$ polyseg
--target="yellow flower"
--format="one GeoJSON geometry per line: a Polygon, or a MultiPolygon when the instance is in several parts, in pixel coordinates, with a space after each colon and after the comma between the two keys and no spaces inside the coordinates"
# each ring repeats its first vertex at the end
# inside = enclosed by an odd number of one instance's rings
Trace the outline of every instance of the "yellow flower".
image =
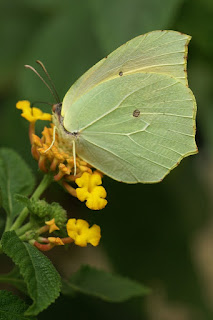
{"type": "Polygon", "coordinates": [[[55,223],[55,219],[53,218],[54,219],[45,222],[45,224],[49,226],[49,233],[51,233],[56,230],[60,230],[59,229],[55,223]]]}
{"type": "Polygon", "coordinates": [[[86,247],[88,242],[89,243],[96,247],[99,243],[101,236],[100,231],[101,233],[100,227],[97,225],[93,225],[93,226],[89,228],[89,224],[85,220],[79,219],[77,220],[73,218],[74,219],[69,219],[66,226],[69,237],[73,239],[76,245],[83,247],[86,247]]]}
{"type": "Polygon", "coordinates": [[[84,172],[81,177],[76,179],[75,182],[80,187],[76,189],[77,198],[82,202],[86,200],[86,206],[91,209],[95,210],[99,210],[105,207],[107,203],[107,200],[105,199],[106,195],[106,191],[103,186],[99,186],[102,184],[101,174],[97,171],[96,171],[92,173],[84,172]]]}
{"type": "Polygon", "coordinates": [[[32,107],[34,108],[31,108],[30,106],[30,102],[26,100],[22,100],[24,101],[18,101],[16,104],[16,108],[22,110],[22,114],[21,115],[30,122],[34,122],[38,120],[47,120],[51,121],[52,117],[52,115],[48,113],[43,113],[40,109],[32,107]]]}

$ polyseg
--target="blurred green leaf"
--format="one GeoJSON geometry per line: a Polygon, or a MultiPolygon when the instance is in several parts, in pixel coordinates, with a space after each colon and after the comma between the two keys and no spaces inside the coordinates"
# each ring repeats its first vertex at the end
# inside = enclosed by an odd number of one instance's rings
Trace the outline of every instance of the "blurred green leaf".
{"type": "Polygon", "coordinates": [[[116,0],[118,1],[110,0],[106,1],[102,0],[97,1],[95,0],[91,0],[90,3],[94,15],[93,22],[95,31],[102,48],[105,55],[108,54],[117,47],[134,37],[147,32],[159,29],[166,29],[171,23],[178,10],[183,2],[183,0],[139,0],[116,0]]]}
{"type": "Polygon", "coordinates": [[[14,195],[17,193],[28,196],[33,190],[35,184],[35,180],[33,175],[31,171],[23,159],[14,151],[3,147],[0,151],[0,184],[2,195],[3,207],[9,216],[13,219],[20,212],[23,207],[23,205],[19,203],[15,200],[14,195]]]}
{"type": "Polygon", "coordinates": [[[67,296],[72,297],[72,298],[76,296],[76,290],[71,287],[69,282],[67,280],[63,279],[62,280],[62,289],[61,291],[63,295],[67,296]]]}
{"type": "Polygon", "coordinates": [[[213,120],[212,95],[213,72],[208,61],[203,61],[195,57],[194,57],[190,64],[189,74],[190,86],[193,90],[196,97],[198,108],[198,115],[197,115],[199,130],[198,129],[199,138],[201,132],[203,141],[202,142],[203,146],[210,151],[213,156],[213,128],[212,124],[213,120]]]}
{"type": "MultiPolygon", "coordinates": [[[[185,1],[179,16],[177,20],[176,26],[180,31],[185,32],[191,35],[193,44],[198,48],[196,49],[201,51],[212,60],[213,48],[212,33],[213,35],[213,25],[212,21],[213,17],[213,0],[202,0],[204,1],[196,0],[189,0],[185,1]]],[[[201,52],[199,51],[199,55],[201,58],[201,52]]]]}
{"type": "Polygon", "coordinates": [[[108,272],[102,270],[98,270],[88,265],[85,265],[80,268],[80,270],[73,274],[67,283],[63,294],[69,294],[69,286],[71,290],[70,294],[73,295],[73,290],[85,294],[94,296],[106,301],[111,302],[122,302],[134,297],[147,295],[151,291],[146,287],[140,284],[127,278],[112,274],[108,272]]]}
{"type": "Polygon", "coordinates": [[[15,267],[12,271],[6,274],[0,274],[0,283],[7,283],[12,285],[22,292],[26,294],[27,294],[27,290],[26,285],[24,282],[23,277],[21,276],[19,271],[17,267],[15,267]]]}
{"type": "Polygon", "coordinates": [[[0,294],[0,319],[3,320],[36,320],[36,317],[26,316],[24,314],[28,306],[21,299],[16,296],[15,296],[10,292],[1,289],[0,294]]]}
{"type": "Polygon", "coordinates": [[[3,201],[1,187],[0,190],[0,209],[2,207],[3,201]]]}
{"type": "Polygon", "coordinates": [[[59,274],[54,267],[47,257],[46,257],[34,247],[27,243],[22,242],[18,237],[15,232],[5,232],[2,238],[2,246],[3,250],[13,261],[19,268],[24,280],[27,285],[28,292],[34,303],[29,307],[25,313],[27,315],[36,315],[48,307],[59,296],[61,283],[59,274]]]}
{"type": "Polygon", "coordinates": [[[23,53],[26,49],[26,45],[37,29],[38,24],[42,24],[42,16],[31,11],[25,6],[23,4],[22,0],[19,1],[15,0],[1,0],[0,5],[0,31],[1,47],[5,49],[0,51],[0,67],[1,71],[0,76],[0,90],[4,94],[11,89],[11,84],[15,85],[16,78],[14,75],[20,65],[23,53]]]}
{"type": "Polygon", "coordinates": [[[212,106],[213,102],[212,90],[213,72],[213,63],[212,59],[213,51],[213,43],[212,39],[213,27],[212,21],[213,17],[213,0],[207,0],[201,1],[199,0],[186,0],[184,3],[176,23],[176,28],[183,32],[190,34],[192,37],[189,48],[189,62],[188,66],[189,78],[189,84],[195,95],[198,107],[198,113],[197,117],[198,121],[198,139],[201,139],[201,148],[203,147],[212,154],[213,150],[213,132],[212,128],[213,114],[213,110],[212,106]]]}
{"type": "MultiPolygon", "coordinates": [[[[40,0],[35,1],[33,0],[22,0],[23,5],[25,5],[25,6],[33,9],[39,11],[46,13],[54,12],[54,10],[61,10],[59,9],[64,6],[61,5],[61,2],[57,0],[44,0],[46,1],[40,0]]],[[[64,3],[68,2],[66,1],[68,0],[64,0],[64,3]]]]}
{"type": "MultiPolygon", "coordinates": [[[[38,33],[32,38],[28,49],[25,53],[25,58],[26,64],[32,64],[40,70],[38,66],[35,66],[34,61],[38,59],[44,63],[52,78],[55,84],[61,100],[73,82],[94,63],[99,59],[97,52],[95,38],[92,28],[91,19],[91,15],[87,4],[79,7],[79,3],[71,2],[73,4],[62,6],[58,14],[41,27],[38,33]],[[84,20],[84,25],[81,24],[84,20]]],[[[31,71],[23,69],[20,73],[19,87],[22,96],[27,98],[32,101],[45,100],[50,102],[54,100],[44,85],[31,71]]]]}

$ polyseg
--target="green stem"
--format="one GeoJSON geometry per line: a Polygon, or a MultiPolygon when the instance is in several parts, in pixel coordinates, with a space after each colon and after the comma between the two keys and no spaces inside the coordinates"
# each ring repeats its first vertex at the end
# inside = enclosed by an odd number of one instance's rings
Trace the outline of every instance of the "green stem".
{"type": "MultiPolygon", "coordinates": [[[[45,174],[41,182],[38,186],[37,188],[31,197],[31,199],[38,200],[43,192],[46,190],[51,183],[52,181],[52,175],[48,174],[45,174]]],[[[21,212],[20,214],[10,229],[11,230],[15,230],[19,228],[23,223],[26,218],[27,218],[29,211],[27,207],[25,207],[21,212]]]]}
{"type": "Polygon", "coordinates": [[[24,241],[28,241],[34,238],[35,236],[35,232],[31,231],[27,232],[19,237],[20,240],[24,241]]]}
{"type": "Polygon", "coordinates": [[[17,278],[20,276],[16,274],[12,274],[13,272],[13,271],[7,274],[1,274],[0,277],[0,283],[4,283],[13,285],[15,287],[24,293],[26,293],[26,285],[24,281],[24,280],[17,278]]]}
{"type": "Polygon", "coordinates": [[[8,214],[6,221],[5,230],[5,232],[9,230],[12,224],[12,220],[10,215],[8,214]]]}
{"type": "Polygon", "coordinates": [[[11,277],[2,276],[1,274],[0,279],[0,283],[9,283],[13,284],[15,283],[13,282],[23,284],[24,286],[24,281],[20,279],[20,280],[15,278],[13,279],[9,278],[11,277]]]}
{"type": "Polygon", "coordinates": [[[26,206],[21,212],[20,214],[10,229],[11,231],[14,230],[18,229],[22,224],[26,218],[29,212],[28,208],[26,206]]]}
{"type": "Polygon", "coordinates": [[[45,174],[41,182],[31,197],[31,199],[38,200],[43,192],[47,189],[53,180],[53,178],[52,174],[45,174]]]}
{"type": "Polygon", "coordinates": [[[25,232],[30,230],[33,226],[32,222],[29,222],[27,223],[17,230],[16,229],[16,233],[19,237],[20,236],[25,233],[25,232]]]}

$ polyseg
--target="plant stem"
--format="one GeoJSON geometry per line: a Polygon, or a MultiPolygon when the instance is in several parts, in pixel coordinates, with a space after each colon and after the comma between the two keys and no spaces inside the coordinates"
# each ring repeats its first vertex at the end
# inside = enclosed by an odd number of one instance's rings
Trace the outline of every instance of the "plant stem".
{"type": "Polygon", "coordinates": [[[5,227],[5,231],[8,231],[10,228],[12,224],[12,220],[10,215],[8,215],[6,221],[5,227]]]}
{"type": "MultiPolygon", "coordinates": [[[[45,174],[41,182],[38,186],[37,188],[31,197],[31,199],[38,200],[43,192],[46,190],[51,183],[52,181],[52,175],[48,174],[45,174]]],[[[21,212],[20,214],[10,229],[11,230],[15,230],[19,228],[23,223],[25,219],[26,219],[29,212],[28,208],[26,206],[21,212]]]]}
{"type": "Polygon", "coordinates": [[[31,197],[31,199],[38,200],[43,192],[47,189],[53,180],[52,174],[45,174],[41,182],[38,186],[37,188],[31,197]]]}
{"type": "Polygon", "coordinates": [[[30,230],[33,226],[34,225],[30,222],[27,223],[17,230],[16,229],[16,233],[19,237],[20,236],[25,233],[25,232],[30,230]]]}

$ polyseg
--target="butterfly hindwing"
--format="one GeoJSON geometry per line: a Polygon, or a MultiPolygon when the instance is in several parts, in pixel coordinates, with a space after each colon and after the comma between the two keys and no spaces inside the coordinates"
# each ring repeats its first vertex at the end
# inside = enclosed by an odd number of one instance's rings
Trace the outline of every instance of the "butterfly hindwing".
{"type": "MultiPolygon", "coordinates": [[[[196,106],[193,94],[189,88],[176,79],[165,75],[148,73],[123,76],[119,79],[114,79],[94,88],[86,94],[84,103],[80,99],[73,106],[73,114],[77,116],[82,127],[72,127],[73,131],[79,130],[79,137],[77,141],[77,152],[79,156],[104,173],[117,180],[130,183],[143,182],[158,182],[187,155],[197,152],[194,136],[195,132],[195,118],[196,106]],[[102,107],[97,110],[96,105],[102,102],[102,107]],[[110,109],[107,105],[110,100],[110,109]]],[[[66,120],[73,125],[78,123],[68,118],[66,120]]]]}

